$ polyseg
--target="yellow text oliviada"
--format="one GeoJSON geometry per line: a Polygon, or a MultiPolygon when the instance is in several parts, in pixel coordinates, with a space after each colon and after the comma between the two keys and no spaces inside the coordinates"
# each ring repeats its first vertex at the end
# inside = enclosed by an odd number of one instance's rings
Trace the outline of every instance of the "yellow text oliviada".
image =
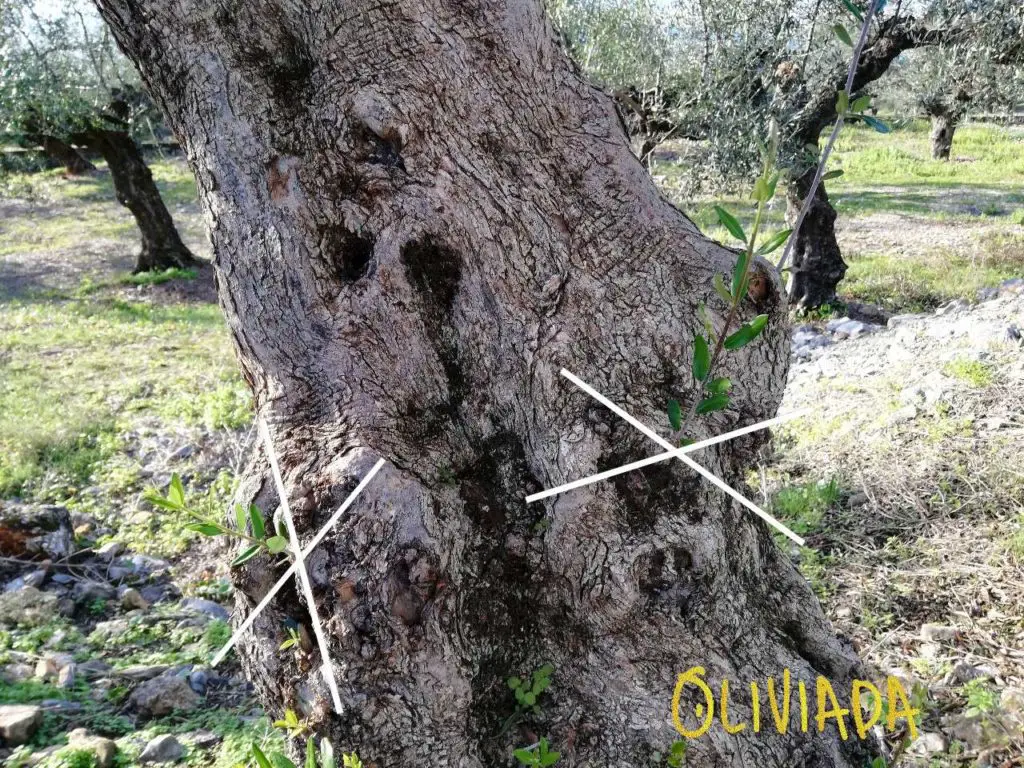
{"type": "MultiPolygon", "coordinates": [[[[819,732],[824,731],[827,722],[833,719],[843,741],[849,737],[847,718],[860,739],[865,739],[870,728],[880,721],[883,711],[883,697],[878,688],[870,682],[859,680],[852,681],[849,710],[841,707],[831,684],[826,678],[820,676],[816,679],[814,724],[819,732]],[[864,703],[871,708],[870,714],[865,720],[864,703]]],[[[705,670],[701,667],[693,667],[679,675],[672,701],[672,718],[677,731],[687,739],[697,738],[707,732],[714,722],[716,699],[712,690],[704,680],[705,670]],[[698,728],[688,731],[679,710],[683,692],[688,685],[697,688],[704,696],[704,704],[695,708],[695,717],[701,722],[698,728]]],[[[920,711],[913,708],[900,681],[891,675],[886,682],[886,727],[895,732],[897,720],[905,720],[911,740],[917,737],[915,718],[920,711]]],[[[723,729],[730,734],[737,734],[750,727],[753,733],[759,733],[762,726],[761,698],[758,682],[749,682],[751,722],[731,722],[729,711],[729,680],[722,680],[719,693],[719,715],[723,729]]],[[[791,713],[791,673],[787,668],[783,673],[780,693],[774,677],[767,678],[766,690],[772,723],[779,734],[786,734],[790,727],[791,713]]],[[[810,728],[807,685],[799,680],[797,689],[800,706],[800,731],[806,733],[810,728]]]]}

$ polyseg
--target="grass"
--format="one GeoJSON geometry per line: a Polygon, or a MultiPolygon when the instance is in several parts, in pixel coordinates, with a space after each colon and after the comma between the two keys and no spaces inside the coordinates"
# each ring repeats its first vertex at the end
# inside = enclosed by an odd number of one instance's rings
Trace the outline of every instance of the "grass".
{"type": "MultiPolygon", "coordinates": [[[[34,173],[12,173],[0,177],[0,199],[15,199],[32,202],[34,209],[30,216],[6,216],[0,219],[0,256],[36,251],[68,249],[86,242],[100,242],[138,239],[133,217],[127,210],[111,203],[114,199],[109,173],[101,161],[96,174],[80,177],[64,178],[62,168],[34,173]],[[75,216],[67,216],[68,204],[74,205],[75,216]]],[[[196,192],[193,179],[185,164],[174,160],[154,160],[149,165],[165,203],[179,225],[188,231],[201,231],[199,222],[192,223],[179,216],[182,208],[195,208],[196,192]]]]}
{"type": "Polygon", "coordinates": [[[947,363],[943,368],[943,372],[952,377],[966,383],[975,388],[984,388],[992,385],[994,381],[994,371],[993,367],[977,360],[957,359],[947,363]]]}
{"type": "MultiPolygon", "coordinates": [[[[952,162],[931,160],[927,123],[914,122],[883,135],[857,124],[844,127],[830,166],[845,173],[826,185],[838,215],[839,239],[849,270],[839,289],[839,300],[877,303],[894,312],[923,312],[955,298],[975,300],[982,289],[995,287],[1005,280],[1024,274],[1024,132],[991,125],[965,125],[956,132],[952,162]]],[[[728,245],[737,245],[719,223],[713,206],[724,205],[748,228],[752,218],[752,205],[743,193],[677,200],[703,232],[728,245]]],[[[681,163],[662,163],[653,170],[671,196],[686,168],[681,163]]],[[[777,199],[767,212],[767,236],[785,227],[785,200],[777,199]]]]}
{"type": "Polygon", "coordinates": [[[20,495],[60,502],[72,497],[91,479],[97,466],[119,451],[119,433],[135,415],[157,413],[170,423],[206,424],[212,427],[237,427],[247,420],[247,396],[236,370],[227,334],[217,307],[206,305],[155,305],[116,298],[91,300],[70,298],[57,301],[19,301],[6,303],[0,323],[0,497],[20,495]]]}

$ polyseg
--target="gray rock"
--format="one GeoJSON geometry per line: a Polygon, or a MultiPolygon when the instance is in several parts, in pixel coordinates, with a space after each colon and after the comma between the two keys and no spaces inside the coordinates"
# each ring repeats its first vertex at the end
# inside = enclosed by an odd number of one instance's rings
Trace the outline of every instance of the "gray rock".
{"type": "Polygon", "coordinates": [[[144,718],[164,716],[176,710],[187,711],[194,709],[199,703],[200,699],[183,678],[172,676],[160,676],[142,683],[133,691],[128,701],[128,706],[144,718]]]}
{"type": "Polygon", "coordinates": [[[0,537],[11,543],[7,554],[18,557],[31,556],[43,556],[56,560],[68,557],[74,550],[74,533],[71,518],[66,508],[57,506],[5,503],[0,509],[0,537]]]}
{"type": "Polygon", "coordinates": [[[83,728],[78,728],[68,733],[68,745],[72,748],[91,752],[96,758],[96,768],[111,768],[114,764],[118,748],[115,742],[107,738],[91,735],[83,728]]]}
{"type": "Polygon", "coordinates": [[[945,752],[947,745],[946,739],[942,734],[933,732],[923,732],[912,743],[909,750],[912,754],[922,755],[926,756],[945,752]]]}
{"type": "Polygon", "coordinates": [[[2,705],[0,709],[0,736],[8,746],[17,746],[27,743],[43,723],[43,711],[39,706],[19,705],[2,705]]]}
{"type": "Polygon", "coordinates": [[[111,670],[111,665],[106,662],[99,659],[91,659],[78,664],[78,670],[85,679],[93,679],[101,677],[107,674],[111,670]]]}
{"type": "Polygon", "coordinates": [[[856,492],[849,497],[849,506],[852,508],[858,507],[868,503],[869,499],[868,495],[863,492],[856,492]]]}
{"type": "Polygon", "coordinates": [[[112,562],[124,549],[123,545],[119,542],[115,541],[109,541],[95,551],[95,555],[106,562],[112,562]]]}
{"type": "Polygon", "coordinates": [[[51,578],[54,582],[61,585],[65,585],[73,584],[76,580],[73,576],[63,573],[54,574],[51,578]]]}
{"type": "Polygon", "coordinates": [[[1000,695],[1000,708],[1019,723],[1024,723],[1024,688],[1014,687],[1011,686],[1003,689],[1000,695]]]}
{"type": "Polygon", "coordinates": [[[194,445],[186,444],[178,448],[169,455],[168,460],[173,461],[177,461],[186,459],[192,456],[196,450],[194,445]]]}
{"type": "Polygon", "coordinates": [[[76,681],[77,673],[77,665],[73,662],[61,668],[58,674],[57,681],[58,687],[65,689],[73,688],[76,681]]]}
{"type": "Polygon", "coordinates": [[[115,589],[108,584],[94,581],[79,581],[74,587],[72,594],[73,599],[80,605],[92,603],[99,600],[108,601],[114,598],[116,594],[115,589]]]}
{"type": "Polygon", "coordinates": [[[151,680],[163,674],[169,670],[169,665],[133,665],[115,671],[116,675],[130,680],[141,681],[151,680]]]}
{"type": "Polygon", "coordinates": [[[149,606],[149,602],[145,600],[138,590],[128,587],[119,591],[119,597],[121,605],[125,610],[146,610],[149,606]]]}
{"type": "Polygon", "coordinates": [[[928,623],[921,626],[920,634],[921,639],[927,642],[940,643],[947,643],[955,641],[958,637],[959,633],[956,627],[928,623]]]}
{"type": "Polygon", "coordinates": [[[1005,327],[1001,336],[1001,340],[1006,343],[1017,343],[1021,341],[1022,336],[1021,332],[1017,326],[1012,324],[1005,327]]]}
{"type": "Polygon", "coordinates": [[[12,663],[4,666],[0,671],[0,678],[10,684],[21,682],[32,678],[34,674],[34,668],[31,664],[21,663],[12,663]]]}
{"type": "Polygon", "coordinates": [[[200,598],[187,598],[179,602],[179,608],[183,610],[201,613],[215,619],[226,621],[230,620],[230,615],[224,607],[213,601],[200,598]]]}
{"type": "Polygon", "coordinates": [[[219,744],[223,740],[221,736],[208,730],[200,730],[183,735],[183,738],[192,744],[195,748],[203,750],[211,749],[219,744]]]}
{"type": "Polygon", "coordinates": [[[141,763],[172,763],[180,761],[184,756],[185,752],[184,748],[173,735],[167,734],[156,737],[148,743],[139,758],[141,763]]]}
{"type": "Polygon", "coordinates": [[[52,619],[57,610],[58,599],[54,594],[42,592],[34,587],[26,586],[16,591],[0,594],[0,625],[11,626],[38,626],[52,619]]]}
{"type": "Polygon", "coordinates": [[[17,578],[7,584],[4,591],[11,592],[16,591],[25,586],[29,586],[37,588],[41,587],[46,580],[47,572],[43,569],[39,569],[28,574],[17,578]]]}
{"type": "Polygon", "coordinates": [[[200,695],[205,695],[210,678],[209,672],[203,668],[196,668],[189,674],[188,678],[189,684],[193,691],[200,695]]]}
{"type": "Polygon", "coordinates": [[[136,555],[131,558],[132,569],[138,575],[144,575],[161,572],[169,569],[170,564],[165,560],[144,555],[136,555]]]}

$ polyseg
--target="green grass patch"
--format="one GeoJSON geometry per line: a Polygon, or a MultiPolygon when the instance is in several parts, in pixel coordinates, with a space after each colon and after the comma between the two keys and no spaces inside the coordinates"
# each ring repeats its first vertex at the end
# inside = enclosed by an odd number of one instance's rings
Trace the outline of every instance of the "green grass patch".
{"type": "Polygon", "coordinates": [[[161,413],[173,422],[206,423],[214,427],[242,425],[249,417],[244,385],[237,373],[228,335],[217,307],[187,304],[155,306],[147,303],[109,299],[94,301],[76,299],[61,301],[8,302],[0,318],[0,496],[20,496],[56,501],[68,500],[94,478],[97,467],[117,452],[119,426],[136,414],[161,413]]]}
{"type": "Polygon", "coordinates": [[[772,501],[772,511],[795,533],[802,535],[812,532],[820,527],[825,512],[838,501],[840,494],[839,482],[834,478],[826,482],[812,482],[783,488],[776,493],[772,501]]]}
{"type": "Polygon", "coordinates": [[[943,372],[955,379],[965,382],[975,388],[986,388],[994,382],[994,371],[993,367],[977,360],[956,359],[947,363],[943,367],[943,372]]]}

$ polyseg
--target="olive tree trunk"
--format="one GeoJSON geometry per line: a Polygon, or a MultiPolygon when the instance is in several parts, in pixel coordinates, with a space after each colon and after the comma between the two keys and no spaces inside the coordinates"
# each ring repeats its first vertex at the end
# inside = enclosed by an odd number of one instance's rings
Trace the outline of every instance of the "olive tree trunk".
{"type": "MultiPolygon", "coordinates": [[[[288,617],[310,627],[307,607],[293,588],[274,600],[238,649],[245,669],[272,715],[292,707],[340,748],[380,768],[486,767],[514,765],[511,749],[547,735],[567,766],[638,767],[676,739],[669,708],[678,674],[697,664],[713,682],[762,680],[789,667],[800,680],[826,675],[839,687],[857,670],[858,659],[833,633],[809,587],[758,520],[677,463],[660,465],[530,506],[526,494],[661,450],[558,375],[564,365],[651,426],[666,427],[666,400],[693,396],[689,351],[702,302],[719,325],[726,311],[711,285],[715,272],[730,273],[735,260],[663,198],[632,153],[609,98],[581,80],[558,47],[537,0],[403,0],[310,5],[276,0],[206,4],[194,0],[99,0],[100,9],[166,111],[194,171],[211,228],[221,301],[261,417],[268,420],[301,537],[308,541],[379,456],[389,463],[308,561],[346,712],[333,714],[315,646],[310,660],[279,650],[288,617]],[[505,681],[546,663],[556,668],[541,710],[502,730],[517,705],[505,681]]],[[[689,745],[691,766],[864,766],[865,746],[835,732],[750,732],[750,697],[734,696],[729,720],[747,720],[747,733],[729,736],[718,725],[689,745]]],[[[744,304],[741,315],[769,314],[769,328],[718,372],[733,379],[733,407],[700,423],[697,434],[715,433],[773,415],[782,396],[788,357],[786,310],[776,281],[761,267],[771,286],[759,304],[744,304]]],[[[258,558],[235,571],[238,613],[244,616],[265,593],[283,566],[258,558]]],[[[699,453],[700,461],[735,484],[758,443],[748,438],[699,453]]],[[[265,456],[257,455],[244,474],[241,495],[272,515],[279,506],[265,456]]],[[[683,702],[693,728],[697,690],[687,689],[683,702]]]]}
{"type": "Polygon", "coordinates": [[[950,111],[931,113],[931,130],[930,134],[931,146],[931,152],[933,159],[942,160],[949,160],[955,131],[957,126],[956,116],[950,111]]]}
{"type": "MultiPolygon", "coordinates": [[[[792,247],[790,266],[789,299],[794,306],[805,309],[814,308],[834,302],[836,298],[836,288],[845,275],[847,265],[843,259],[836,235],[835,223],[838,215],[830,202],[825,186],[820,183],[792,247]]],[[[787,219],[790,225],[794,225],[810,188],[815,172],[813,167],[787,186],[787,219]]]]}
{"type": "Polygon", "coordinates": [[[109,167],[118,201],[132,212],[140,231],[142,243],[136,261],[135,272],[160,271],[172,268],[186,268],[198,264],[197,260],[181,239],[142,154],[136,143],[126,131],[93,128],[76,136],[76,140],[103,156],[109,167]]]}
{"type": "Polygon", "coordinates": [[[46,155],[65,169],[65,173],[69,175],[82,175],[96,170],[95,166],[76,149],[64,140],[52,135],[40,135],[28,137],[32,142],[41,146],[46,155]]]}

